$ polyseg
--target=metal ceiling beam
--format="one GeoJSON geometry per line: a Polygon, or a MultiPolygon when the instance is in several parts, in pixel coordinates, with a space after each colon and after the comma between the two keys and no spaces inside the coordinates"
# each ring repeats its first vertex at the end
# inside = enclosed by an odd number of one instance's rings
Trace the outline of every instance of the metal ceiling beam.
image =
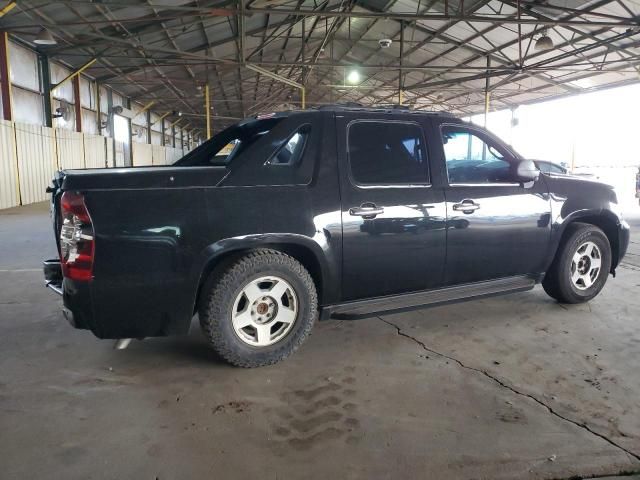
{"type": "MultiPolygon", "coordinates": [[[[484,52],[481,50],[474,47],[470,47],[465,41],[459,46],[463,48],[476,50],[476,55],[460,63],[459,66],[465,65],[471,62],[476,61],[494,53],[496,49],[494,49],[484,52]]],[[[574,87],[571,87],[544,76],[536,76],[538,79],[554,85],[577,93],[579,90],[574,87]]],[[[498,48],[503,49],[521,42],[521,38],[517,38],[505,43],[498,48]]],[[[614,0],[601,0],[589,7],[593,9],[599,8],[609,3],[614,0]]],[[[544,55],[548,52],[536,52],[527,58],[532,58],[540,55],[544,55]]],[[[529,37],[535,34],[538,30],[534,29],[534,31],[528,34],[529,37]]],[[[499,57],[492,57],[492,60],[496,60],[502,63],[499,57]]],[[[576,17],[572,14],[564,18],[566,19],[576,17]]],[[[447,72],[431,77],[431,80],[447,72]]],[[[568,45],[555,46],[557,48],[562,48],[568,45]]],[[[609,29],[600,29],[599,32],[600,33],[609,29]]],[[[427,96],[433,92],[430,91],[425,93],[427,96]]],[[[526,75],[531,75],[531,72],[527,72],[526,75]]],[[[387,84],[390,82],[386,82],[382,84],[387,84]]],[[[429,60],[428,63],[433,60],[429,60]]]]}
{"type": "MultiPolygon", "coordinates": [[[[496,15],[450,15],[435,13],[425,13],[421,14],[390,12],[378,12],[367,10],[356,10],[349,12],[334,11],[330,12],[320,12],[308,9],[276,8],[245,8],[248,13],[268,13],[272,15],[284,15],[359,18],[377,18],[399,20],[410,22],[433,21],[444,21],[509,24],[521,24],[554,26],[585,26],[617,28],[631,28],[640,26],[640,20],[626,19],[618,21],[565,20],[540,20],[533,18],[515,18],[510,16],[496,15]]],[[[581,15],[588,15],[588,12],[582,12],[581,15]]]]}
{"type": "MultiPolygon", "coordinates": [[[[575,77],[562,79],[566,82],[574,82],[582,79],[586,79],[601,73],[614,72],[618,72],[624,67],[622,66],[618,67],[614,67],[606,71],[600,71],[598,72],[590,71],[583,75],[579,75],[575,77]]],[[[514,96],[543,90],[549,86],[539,86],[523,91],[514,92],[512,95],[505,95],[496,98],[498,99],[505,99],[514,96]]],[[[640,47],[640,41],[635,41],[625,46],[627,48],[636,48],[640,47]]],[[[595,58],[603,54],[598,52],[590,55],[589,58],[595,58]]],[[[514,77],[511,82],[516,82],[521,80],[525,77],[514,77]]],[[[585,89],[577,89],[577,92],[571,92],[572,94],[579,93],[584,93],[585,89]]],[[[458,98],[461,95],[457,95],[447,98],[450,100],[458,98]]],[[[631,65],[640,65],[640,59],[635,63],[631,63],[631,65]]],[[[572,62],[565,62],[565,65],[572,65],[572,62]]],[[[495,85],[496,87],[501,86],[501,82],[495,85]]],[[[628,62],[623,62],[625,66],[628,62]]]]}

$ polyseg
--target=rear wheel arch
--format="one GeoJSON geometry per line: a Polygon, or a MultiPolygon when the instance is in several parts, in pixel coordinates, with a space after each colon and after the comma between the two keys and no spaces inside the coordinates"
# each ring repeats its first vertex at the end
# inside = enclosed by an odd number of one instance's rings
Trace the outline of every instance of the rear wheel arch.
{"type": "Polygon", "coordinates": [[[323,285],[323,281],[325,277],[322,265],[316,253],[311,247],[300,243],[282,242],[275,241],[273,242],[266,242],[249,246],[239,244],[233,247],[230,247],[211,258],[204,264],[199,279],[193,311],[197,311],[203,289],[207,282],[211,279],[215,279],[216,275],[224,271],[237,260],[253,251],[261,249],[267,249],[279,251],[292,257],[299,262],[305,267],[313,279],[317,292],[320,306],[322,303],[323,285]]]}

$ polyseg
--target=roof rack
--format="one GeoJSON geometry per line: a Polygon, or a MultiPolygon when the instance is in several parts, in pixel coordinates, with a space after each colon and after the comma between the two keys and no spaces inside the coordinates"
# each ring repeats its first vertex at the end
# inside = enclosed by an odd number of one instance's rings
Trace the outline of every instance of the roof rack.
{"type": "Polygon", "coordinates": [[[311,108],[313,109],[323,111],[332,111],[339,110],[376,112],[387,113],[425,114],[452,117],[458,118],[454,114],[447,112],[440,111],[414,110],[408,105],[389,104],[385,105],[367,106],[354,102],[343,102],[345,103],[340,103],[321,105],[311,108]]]}

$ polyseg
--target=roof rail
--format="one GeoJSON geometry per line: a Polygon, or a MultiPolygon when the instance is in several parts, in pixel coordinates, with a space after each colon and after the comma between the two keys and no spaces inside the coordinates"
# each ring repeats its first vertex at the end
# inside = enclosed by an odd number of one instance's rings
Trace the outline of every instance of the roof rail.
{"type": "Polygon", "coordinates": [[[363,105],[359,103],[355,102],[343,102],[339,103],[320,105],[314,108],[318,110],[331,110],[345,108],[352,108],[357,109],[368,108],[363,105]]]}
{"type": "Polygon", "coordinates": [[[442,111],[414,110],[408,105],[389,104],[385,105],[366,106],[355,102],[344,102],[346,103],[341,103],[321,105],[311,108],[316,110],[333,111],[339,110],[362,111],[386,113],[397,113],[420,114],[436,115],[457,118],[457,116],[451,113],[442,111]]]}

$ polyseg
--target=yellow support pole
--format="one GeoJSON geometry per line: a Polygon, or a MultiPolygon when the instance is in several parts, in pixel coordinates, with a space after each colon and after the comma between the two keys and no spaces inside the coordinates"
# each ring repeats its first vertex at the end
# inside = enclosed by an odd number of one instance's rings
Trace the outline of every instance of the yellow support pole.
{"type": "Polygon", "coordinates": [[[206,129],[207,139],[211,139],[211,116],[210,97],[210,93],[209,86],[207,83],[205,86],[205,105],[206,125],[206,129]]]}
{"type": "Polygon", "coordinates": [[[306,107],[306,89],[303,85],[303,87],[301,87],[301,109],[303,109],[303,111],[306,107]]]}
{"type": "Polygon", "coordinates": [[[144,113],[152,107],[156,102],[155,100],[152,100],[141,109],[140,111],[136,112],[136,116],[144,113]]]}
{"type": "Polygon", "coordinates": [[[97,58],[94,58],[82,66],[77,70],[73,72],[56,84],[51,86],[51,92],[52,92],[57,88],[68,81],[77,76],[92,65],[97,61],[97,58]]]}
{"type": "Polygon", "coordinates": [[[178,126],[176,125],[184,119],[182,117],[178,119],[170,124],[167,128],[167,129],[171,128],[175,126],[178,126]]]}
{"type": "Polygon", "coordinates": [[[162,115],[154,122],[150,125],[152,126],[160,122],[169,115],[171,114],[171,112],[167,112],[162,115]]]}
{"type": "Polygon", "coordinates": [[[10,1],[6,6],[1,9],[0,10],[0,18],[7,14],[8,13],[17,5],[16,1],[10,1]]]}

